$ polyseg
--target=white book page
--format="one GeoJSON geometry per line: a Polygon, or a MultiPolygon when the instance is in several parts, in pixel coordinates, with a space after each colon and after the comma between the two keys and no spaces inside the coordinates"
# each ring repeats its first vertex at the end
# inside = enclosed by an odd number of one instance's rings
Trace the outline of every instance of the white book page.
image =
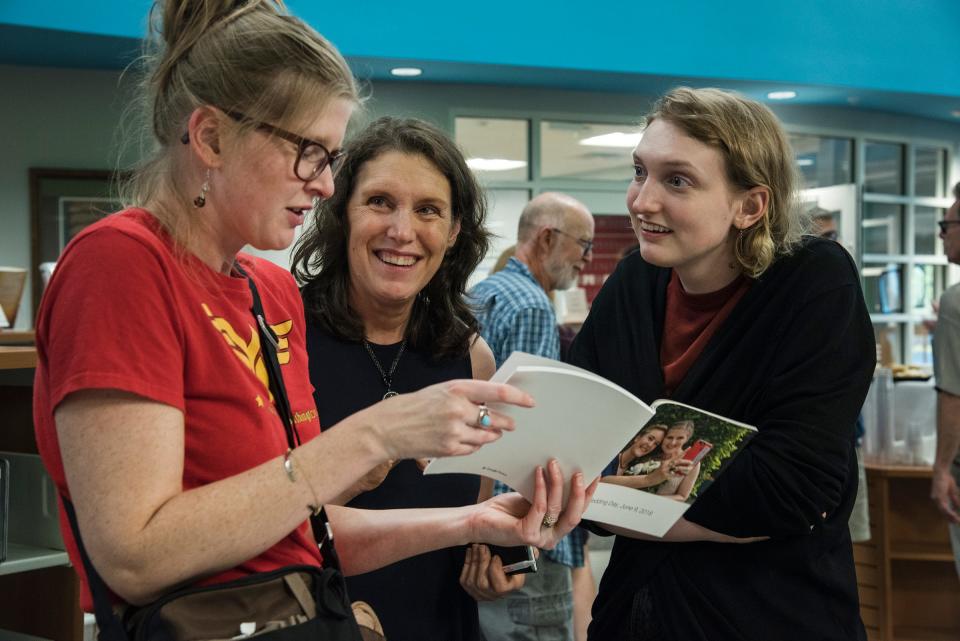
{"type": "Polygon", "coordinates": [[[689,507],[687,503],[630,488],[620,485],[605,483],[600,483],[582,519],[595,521],[602,524],[614,525],[661,538],[689,507]]]}
{"type": "MultiPolygon", "coordinates": [[[[529,393],[535,399],[536,408],[525,408],[509,405],[491,404],[490,408],[514,417],[516,430],[504,433],[502,438],[467,456],[436,459],[425,470],[424,474],[469,473],[484,475],[507,484],[529,499],[533,496],[535,469],[556,457],[565,479],[569,480],[575,472],[582,471],[587,483],[597,476],[653,414],[652,409],[627,391],[595,374],[557,361],[515,351],[491,379],[496,382],[507,382],[529,393]]],[[[570,485],[565,484],[563,501],[565,506],[570,485]]]]}

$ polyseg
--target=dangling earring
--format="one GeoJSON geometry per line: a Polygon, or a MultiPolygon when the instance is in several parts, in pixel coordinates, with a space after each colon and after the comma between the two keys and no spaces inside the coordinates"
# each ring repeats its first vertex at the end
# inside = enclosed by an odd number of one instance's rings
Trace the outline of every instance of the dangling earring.
{"type": "MultiPolygon", "coordinates": [[[[742,256],[742,248],[741,248],[744,237],[745,228],[740,228],[734,245],[734,256],[738,261],[742,256]]],[[[735,261],[728,264],[729,268],[734,269],[737,267],[737,263],[735,261]]]]}
{"type": "Polygon", "coordinates": [[[211,175],[211,170],[207,168],[204,181],[201,186],[200,194],[193,200],[193,206],[196,208],[204,208],[206,201],[206,196],[210,188],[210,184],[209,183],[211,175]]]}

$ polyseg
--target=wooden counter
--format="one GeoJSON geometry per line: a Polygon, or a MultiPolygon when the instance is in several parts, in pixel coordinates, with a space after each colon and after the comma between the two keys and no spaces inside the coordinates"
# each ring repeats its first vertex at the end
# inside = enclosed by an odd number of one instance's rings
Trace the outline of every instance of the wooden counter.
{"type": "Polygon", "coordinates": [[[862,615],[869,639],[884,641],[932,641],[960,639],[960,585],[949,540],[947,524],[929,498],[932,469],[927,467],[878,465],[867,464],[867,477],[872,540],[854,546],[862,615]]]}
{"type": "Polygon", "coordinates": [[[6,346],[0,345],[0,370],[19,369],[26,369],[35,368],[37,361],[37,355],[35,347],[31,346],[6,346]]]}

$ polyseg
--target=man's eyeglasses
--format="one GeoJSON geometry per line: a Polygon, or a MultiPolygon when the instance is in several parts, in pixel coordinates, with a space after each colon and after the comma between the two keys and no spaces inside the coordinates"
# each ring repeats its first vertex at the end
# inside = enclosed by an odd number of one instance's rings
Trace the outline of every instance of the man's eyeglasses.
{"type": "Polygon", "coordinates": [[[594,244],[594,240],[588,240],[577,237],[562,230],[557,228],[550,228],[552,231],[568,237],[574,240],[582,249],[582,256],[585,257],[591,252],[594,244]]]}
{"type": "MultiPolygon", "coordinates": [[[[297,154],[294,166],[294,173],[301,181],[308,182],[317,178],[329,165],[332,173],[335,177],[345,155],[344,150],[329,151],[323,144],[295,134],[283,129],[251,118],[240,112],[224,110],[224,113],[237,122],[249,122],[254,124],[256,128],[290,142],[297,146],[297,154]]],[[[189,134],[185,133],[181,138],[181,142],[185,144],[189,143],[189,134]]]]}
{"type": "Polygon", "coordinates": [[[950,225],[955,225],[960,224],[960,219],[953,220],[941,220],[937,222],[938,225],[942,233],[946,234],[950,225]]]}

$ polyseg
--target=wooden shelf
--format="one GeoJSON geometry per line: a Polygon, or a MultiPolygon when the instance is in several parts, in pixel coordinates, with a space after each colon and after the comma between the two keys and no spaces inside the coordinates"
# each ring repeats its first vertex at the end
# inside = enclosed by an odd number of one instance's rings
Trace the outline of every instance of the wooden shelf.
{"type": "MultiPolygon", "coordinates": [[[[8,547],[8,558],[0,567],[0,639],[6,638],[9,631],[40,638],[61,641],[84,641],[84,619],[79,607],[80,590],[77,574],[63,551],[44,549],[10,543],[8,547]]],[[[22,346],[0,346],[0,412],[4,413],[0,426],[0,450],[24,453],[36,453],[32,416],[33,369],[37,363],[36,347],[22,346]]]]}
{"type": "Polygon", "coordinates": [[[870,641],[957,641],[960,637],[960,583],[957,578],[946,522],[929,499],[931,468],[926,467],[867,464],[867,474],[871,528],[871,541],[853,545],[861,604],[861,614],[870,641]]]}
{"type": "Polygon", "coordinates": [[[12,574],[51,567],[69,565],[68,555],[65,551],[34,547],[15,543],[8,543],[7,556],[6,560],[0,563],[0,575],[12,574]]]}
{"type": "Polygon", "coordinates": [[[929,627],[923,626],[896,626],[894,629],[894,634],[897,641],[957,641],[957,634],[955,630],[929,627]]]}
{"type": "Polygon", "coordinates": [[[896,560],[939,561],[954,562],[954,557],[952,551],[949,545],[937,542],[891,542],[890,546],[889,557],[896,560]]]}
{"type": "Polygon", "coordinates": [[[932,467],[928,466],[884,465],[886,464],[867,463],[866,468],[874,474],[890,478],[907,478],[928,479],[932,479],[932,467]]]}
{"type": "Polygon", "coordinates": [[[18,346],[33,345],[35,342],[35,334],[34,330],[0,330],[0,345],[20,345],[18,346]]]}
{"type": "Polygon", "coordinates": [[[35,367],[37,362],[37,355],[35,347],[29,346],[0,346],[0,370],[13,369],[25,369],[35,367]]]}

